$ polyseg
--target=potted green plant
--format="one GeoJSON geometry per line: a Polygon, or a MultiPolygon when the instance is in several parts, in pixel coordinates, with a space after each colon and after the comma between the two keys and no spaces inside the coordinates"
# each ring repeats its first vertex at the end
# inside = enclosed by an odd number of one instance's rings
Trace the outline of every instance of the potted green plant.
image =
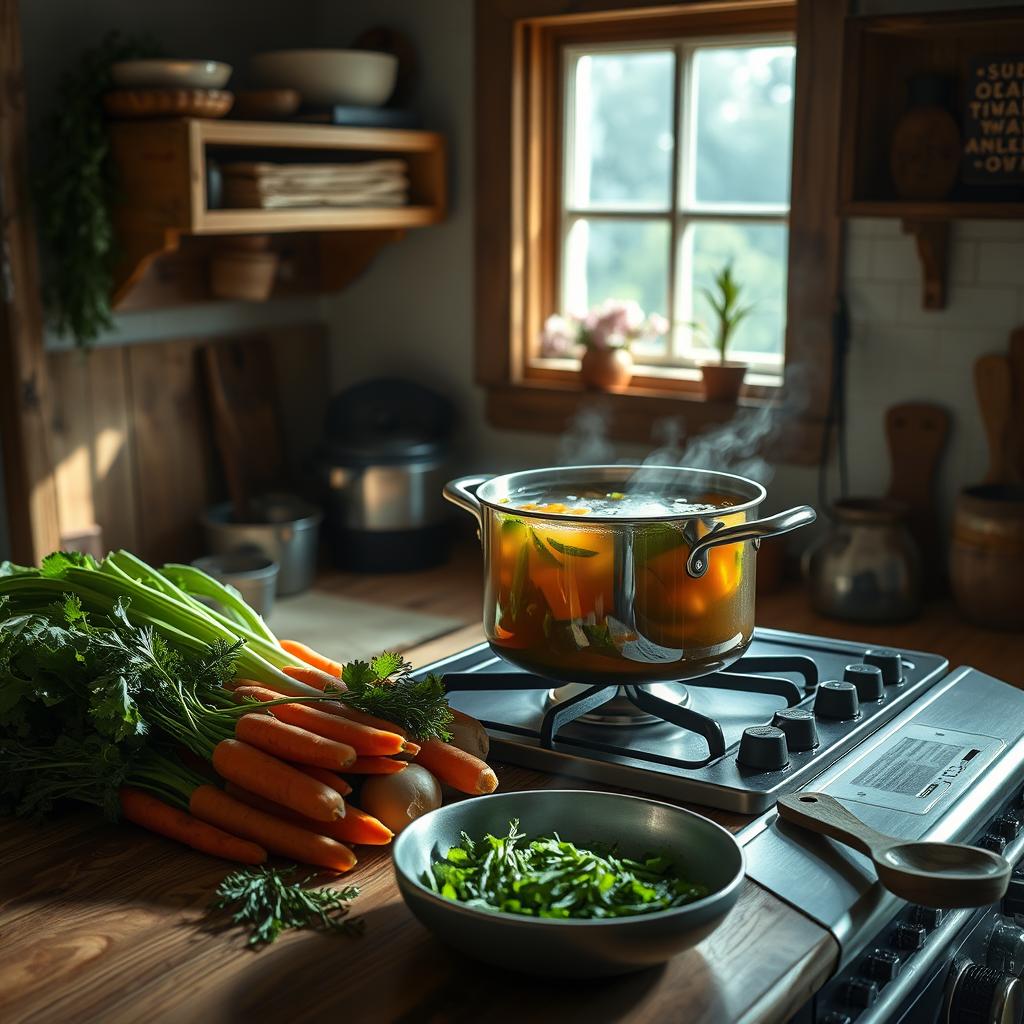
{"type": "Polygon", "coordinates": [[[742,287],[734,273],[731,259],[713,278],[713,287],[699,289],[711,308],[715,319],[713,331],[708,325],[700,323],[695,325],[712,337],[713,345],[719,355],[717,361],[702,363],[701,368],[705,399],[712,401],[737,402],[747,368],[747,363],[726,360],[727,350],[738,327],[753,309],[753,304],[741,304],[742,287]]]}

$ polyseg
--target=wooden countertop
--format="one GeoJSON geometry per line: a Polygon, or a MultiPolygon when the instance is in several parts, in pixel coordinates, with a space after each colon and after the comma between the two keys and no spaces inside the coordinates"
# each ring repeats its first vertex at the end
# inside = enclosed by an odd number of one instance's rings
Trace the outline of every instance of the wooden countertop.
{"type": "MultiPolygon", "coordinates": [[[[660,969],[600,982],[543,982],[465,961],[436,942],[406,910],[393,882],[387,851],[362,850],[352,879],[363,891],[355,907],[368,926],[362,939],[307,933],[290,934],[262,952],[249,951],[237,930],[211,930],[203,909],[225,871],[224,865],[129,826],[113,826],[82,810],[41,826],[4,820],[0,836],[0,1017],[6,1021],[183,1021],[226,1022],[274,1019],[290,1022],[339,1018],[354,1022],[530,1021],[685,1021],[697,1024],[787,1020],[830,975],[838,948],[829,933],[749,880],[734,911],[706,941],[660,969]]],[[[1024,636],[981,631],[961,622],[951,606],[937,602],[915,623],[881,628],[832,623],[811,613],[798,588],[759,599],[759,623],[769,626],[930,650],[1024,686],[1024,636]]],[[[430,573],[372,578],[332,574],[322,582],[325,589],[384,604],[438,611],[466,622],[464,627],[408,652],[417,665],[459,650],[479,640],[480,572],[478,552],[464,548],[450,566],[430,573]]],[[[562,779],[498,764],[503,790],[565,785],[562,779]]],[[[738,815],[710,814],[734,830],[744,822],[738,815]]]]}

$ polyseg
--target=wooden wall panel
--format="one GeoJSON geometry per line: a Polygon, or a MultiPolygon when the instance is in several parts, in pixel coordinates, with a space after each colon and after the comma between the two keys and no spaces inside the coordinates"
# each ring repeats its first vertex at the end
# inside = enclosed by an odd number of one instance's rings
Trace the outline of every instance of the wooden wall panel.
{"type": "Polygon", "coordinates": [[[96,522],[102,526],[104,542],[108,549],[121,548],[137,550],[139,543],[137,472],[132,445],[132,435],[128,391],[129,387],[127,349],[116,348],[95,351],[89,358],[90,366],[89,384],[92,403],[92,446],[93,500],[96,522]]]}
{"type": "Polygon", "coordinates": [[[104,548],[128,547],[150,561],[187,560],[203,552],[199,518],[204,507],[224,497],[223,477],[211,434],[198,350],[213,342],[266,344],[273,360],[284,445],[295,476],[305,464],[322,431],[328,379],[326,333],[322,325],[302,325],[242,336],[181,340],[97,349],[85,354],[75,351],[50,353],[47,360],[55,399],[50,431],[55,454],[55,480],[63,535],[96,524],[101,528],[104,548]]]}
{"type": "Polygon", "coordinates": [[[146,557],[156,561],[187,560],[201,553],[201,533],[198,521],[211,496],[209,483],[212,438],[196,368],[197,342],[179,341],[128,347],[129,406],[137,473],[139,544],[146,557]]]}

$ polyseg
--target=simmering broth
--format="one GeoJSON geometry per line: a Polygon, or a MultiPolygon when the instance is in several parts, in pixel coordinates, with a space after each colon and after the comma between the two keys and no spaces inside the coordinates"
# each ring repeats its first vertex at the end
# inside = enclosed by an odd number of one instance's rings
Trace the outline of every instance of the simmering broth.
{"type": "Polygon", "coordinates": [[[611,678],[677,678],[679,662],[706,659],[711,663],[723,646],[748,641],[753,628],[753,557],[746,558],[744,543],[724,545],[708,550],[708,571],[698,579],[687,574],[686,563],[692,544],[717,527],[744,523],[746,512],[728,512],[736,499],[713,493],[675,497],[653,492],[611,493],[584,490],[577,493],[514,494],[504,503],[509,510],[493,517],[488,539],[490,572],[487,607],[494,609],[493,620],[485,623],[490,642],[513,661],[535,671],[572,680],[611,678]]]}

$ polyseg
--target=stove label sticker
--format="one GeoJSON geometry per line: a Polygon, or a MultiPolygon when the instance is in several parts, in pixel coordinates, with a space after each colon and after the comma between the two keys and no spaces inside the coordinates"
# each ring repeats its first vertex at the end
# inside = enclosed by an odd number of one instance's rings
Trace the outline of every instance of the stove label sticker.
{"type": "Polygon", "coordinates": [[[831,795],[879,806],[921,814],[928,812],[987,763],[1003,744],[997,739],[916,725],[911,725],[888,738],[863,760],[851,766],[828,790],[831,795]]]}

